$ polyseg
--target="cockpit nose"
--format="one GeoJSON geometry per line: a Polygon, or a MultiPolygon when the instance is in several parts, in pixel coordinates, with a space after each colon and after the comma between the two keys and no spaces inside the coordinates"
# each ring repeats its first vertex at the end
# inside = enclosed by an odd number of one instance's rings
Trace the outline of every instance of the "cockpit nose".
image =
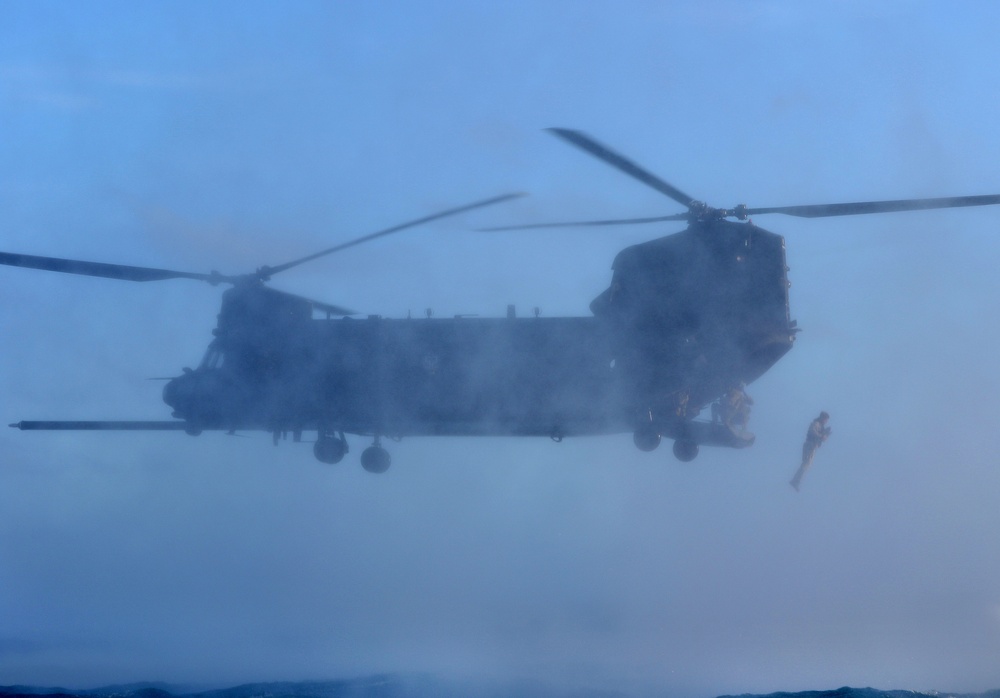
{"type": "Polygon", "coordinates": [[[174,417],[185,420],[191,427],[192,431],[210,428],[220,428],[239,423],[242,415],[241,408],[248,402],[233,388],[233,382],[219,369],[200,367],[194,370],[185,368],[183,374],[168,381],[163,389],[163,401],[172,408],[174,417]]]}
{"type": "Polygon", "coordinates": [[[197,379],[191,369],[185,369],[184,374],[168,381],[163,389],[163,401],[174,410],[173,416],[183,418],[189,410],[196,391],[197,379]]]}

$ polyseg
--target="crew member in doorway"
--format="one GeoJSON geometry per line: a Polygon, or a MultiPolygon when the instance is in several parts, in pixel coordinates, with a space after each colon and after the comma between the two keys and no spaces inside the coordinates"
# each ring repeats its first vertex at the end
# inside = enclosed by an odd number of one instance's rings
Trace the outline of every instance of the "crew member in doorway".
{"type": "Polygon", "coordinates": [[[790,482],[791,486],[797,491],[799,491],[801,480],[811,465],[816,451],[831,434],[831,429],[827,425],[830,416],[824,410],[809,426],[803,448],[801,465],[790,482]]]}
{"type": "Polygon", "coordinates": [[[735,385],[718,401],[712,405],[713,421],[719,420],[732,431],[746,431],[753,400],[745,391],[745,383],[735,385]]]}

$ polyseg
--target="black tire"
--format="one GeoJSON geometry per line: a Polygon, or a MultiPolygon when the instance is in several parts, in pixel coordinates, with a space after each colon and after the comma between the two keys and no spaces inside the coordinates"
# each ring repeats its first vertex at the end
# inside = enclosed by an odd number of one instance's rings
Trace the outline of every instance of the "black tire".
{"type": "Polygon", "coordinates": [[[362,466],[366,471],[377,474],[383,473],[389,469],[391,462],[391,457],[387,450],[378,446],[371,446],[363,451],[361,457],[361,462],[362,466]]]}
{"type": "Polygon", "coordinates": [[[697,457],[699,450],[698,444],[693,441],[681,439],[674,442],[673,448],[673,452],[676,458],[683,462],[689,462],[693,460],[697,457]]]}
{"type": "Polygon", "coordinates": [[[660,445],[661,439],[660,434],[650,427],[641,427],[634,432],[633,439],[635,446],[640,450],[646,452],[650,452],[654,450],[660,445]]]}
{"type": "Polygon", "coordinates": [[[343,458],[347,451],[347,446],[345,441],[339,438],[326,436],[318,438],[313,447],[315,457],[321,462],[329,464],[335,464],[340,462],[343,458]]]}

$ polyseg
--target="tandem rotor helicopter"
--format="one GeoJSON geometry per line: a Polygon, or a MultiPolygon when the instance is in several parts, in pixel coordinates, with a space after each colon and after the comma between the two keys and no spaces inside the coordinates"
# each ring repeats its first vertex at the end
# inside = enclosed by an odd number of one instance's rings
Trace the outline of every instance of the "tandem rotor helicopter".
{"type": "Polygon", "coordinates": [[[632,433],[636,446],[649,452],[665,437],[674,440],[673,454],[685,462],[696,457],[700,445],[741,448],[752,445],[754,436],[723,421],[696,418],[730,391],[759,378],[792,348],[798,328],[790,316],[784,238],[755,225],[749,216],[776,213],[807,218],[999,204],[1000,195],[882,201],[780,207],[719,209],[706,205],[577,130],[551,129],[552,133],[683,205],[687,211],[659,217],[513,226],[488,230],[684,221],[687,229],[624,249],[615,258],[610,286],[593,300],[588,317],[517,317],[510,306],[506,317],[407,318],[359,317],[351,310],[278,291],[265,285],[275,274],[381,236],[519,196],[512,193],[452,209],[367,235],[287,263],[238,276],[184,272],[0,252],[0,264],[130,281],[155,281],[180,278],[227,284],[213,337],[200,364],[167,381],[162,393],[174,419],[161,421],[20,421],[9,426],[23,430],[181,430],[195,436],[205,430],[270,432],[276,441],[290,432],[298,442],[304,432],[315,432],[314,455],[323,463],[338,463],[349,451],[346,433],[366,437],[373,442],[360,455],[364,469],[384,473],[391,460],[380,439],[422,435],[548,436],[556,440],[579,435],[632,433]]]}

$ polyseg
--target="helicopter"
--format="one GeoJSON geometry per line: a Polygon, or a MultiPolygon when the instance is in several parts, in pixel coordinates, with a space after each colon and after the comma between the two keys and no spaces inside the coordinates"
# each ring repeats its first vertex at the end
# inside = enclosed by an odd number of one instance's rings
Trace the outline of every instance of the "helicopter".
{"type": "Polygon", "coordinates": [[[681,462],[695,459],[701,446],[747,448],[755,436],[727,418],[699,418],[705,408],[723,406],[726,396],[761,377],[793,347],[799,328],[791,317],[784,237],[753,224],[751,215],[782,214],[808,218],[999,204],[1000,195],[879,201],[779,207],[717,209],[695,199],[580,131],[556,128],[555,135],[683,205],[685,212],[656,217],[516,225],[481,229],[491,231],[553,227],[686,222],[686,229],[623,249],[613,261],[611,284],[592,301],[590,317],[519,317],[511,305],[505,317],[391,318],[360,313],[274,289],[265,284],[276,274],[367,241],[460,213],[510,200],[522,194],[507,194],[431,215],[366,235],[287,263],[236,276],[186,272],[0,252],[0,264],[138,282],[183,278],[231,286],[224,291],[214,335],[200,364],[166,381],[162,396],[174,419],[158,421],[19,421],[9,426],[22,430],[175,430],[197,435],[207,430],[270,432],[276,443],[290,433],[295,441],[314,431],[313,453],[321,463],[339,463],[349,451],[347,433],[372,439],[359,458],[364,470],[385,473],[392,461],[381,440],[417,436],[546,436],[556,441],[573,436],[630,433],[637,448],[652,452],[664,438],[673,439],[673,453],[681,462]]]}

